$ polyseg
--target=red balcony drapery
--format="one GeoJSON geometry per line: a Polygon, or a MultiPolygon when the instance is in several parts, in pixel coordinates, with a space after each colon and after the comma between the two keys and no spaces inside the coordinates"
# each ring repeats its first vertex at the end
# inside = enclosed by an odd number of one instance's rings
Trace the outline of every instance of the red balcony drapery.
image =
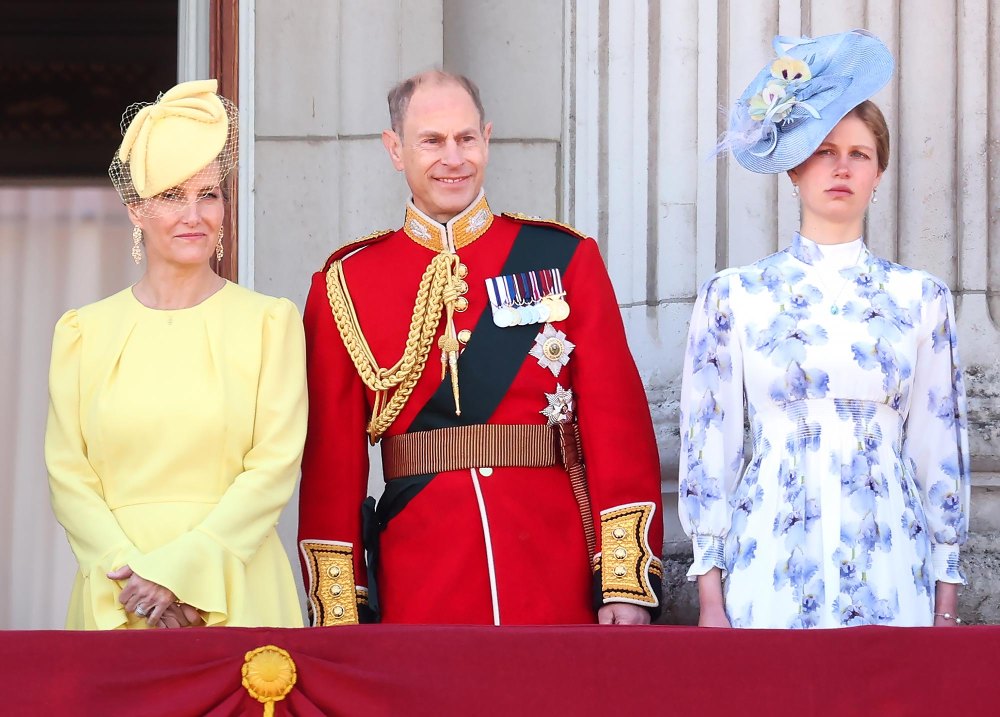
{"type": "Polygon", "coordinates": [[[604,715],[618,717],[647,714],[748,715],[987,715],[1000,713],[1000,683],[994,668],[1000,638],[1000,625],[951,629],[873,627],[818,631],[711,630],[682,627],[443,627],[376,625],[309,629],[212,628],[126,632],[11,631],[0,634],[0,712],[13,715],[139,715],[155,717],[262,715],[263,708],[241,684],[245,653],[269,644],[287,651],[295,663],[297,680],[286,698],[274,704],[274,715],[604,715]]]}

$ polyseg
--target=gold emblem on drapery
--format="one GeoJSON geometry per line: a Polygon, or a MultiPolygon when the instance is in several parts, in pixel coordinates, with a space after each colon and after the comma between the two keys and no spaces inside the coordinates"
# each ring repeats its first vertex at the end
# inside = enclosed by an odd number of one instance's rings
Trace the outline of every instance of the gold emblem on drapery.
{"type": "Polygon", "coordinates": [[[296,666],[288,652],[273,645],[266,645],[247,652],[242,670],[242,685],[252,697],[264,705],[263,717],[272,717],[274,713],[274,703],[283,700],[292,690],[297,680],[296,666]]]}

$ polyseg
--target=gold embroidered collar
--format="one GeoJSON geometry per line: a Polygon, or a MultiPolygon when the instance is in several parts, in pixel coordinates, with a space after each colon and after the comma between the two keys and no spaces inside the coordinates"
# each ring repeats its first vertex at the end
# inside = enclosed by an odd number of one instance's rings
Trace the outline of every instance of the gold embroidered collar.
{"type": "Polygon", "coordinates": [[[435,252],[448,251],[454,252],[470,244],[484,234],[491,226],[494,216],[488,204],[482,189],[479,195],[466,209],[443,225],[435,221],[415,207],[411,199],[407,204],[404,226],[405,233],[415,242],[435,252]]]}

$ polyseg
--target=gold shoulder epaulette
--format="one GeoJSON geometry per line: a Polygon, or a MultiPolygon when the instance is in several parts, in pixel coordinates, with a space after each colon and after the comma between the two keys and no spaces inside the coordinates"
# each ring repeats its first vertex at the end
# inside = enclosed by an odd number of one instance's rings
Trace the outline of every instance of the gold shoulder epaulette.
{"type": "Polygon", "coordinates": [[[551,219],[544,219],[540,217],[527,215],[515,212],[503,212],[502,216],[524,223],[541,226],[551,226],[559,228],[575,236],[580,239],[585,239],[588,237],[575,228],[567,224],[551,219]]]}
{"type": "Polygon", "coordinates": [[[384,230],[378,230],[349,242],[335,250],[328,258],[325,262],[323,272],[327,271],[333,262],[344,257],[348,254],[361,247],[375,242],[391,234],[395,233],[395,230],[389,229],[384,230]]]}

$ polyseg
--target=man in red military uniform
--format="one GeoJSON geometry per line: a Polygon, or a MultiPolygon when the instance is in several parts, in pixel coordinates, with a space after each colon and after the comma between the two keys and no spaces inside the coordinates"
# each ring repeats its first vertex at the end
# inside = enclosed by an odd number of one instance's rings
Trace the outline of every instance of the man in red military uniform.
{"type": "Polygon", "coordinates": [[[662,527],[658,458],[646,398],[628,347],[612,286],[595,242],[557,223],[492,213],[482,190],[490,135],[476,87],[465,78],[431,71],[402,82],[388,95],[392,127],[382,137],[396,170],[403,171],[412,194],[402,228],[365,237],[336,251],[313,280],[305,311],[310,402],[309,429],[302,469],[299,540],[312,624],[329,625],[366,621],[476,624],[647,623],[660,602],[662,527]],[[367,438],[380,444],[387,487],[377,506],[365,498],[369,468],[367,438]]]}

